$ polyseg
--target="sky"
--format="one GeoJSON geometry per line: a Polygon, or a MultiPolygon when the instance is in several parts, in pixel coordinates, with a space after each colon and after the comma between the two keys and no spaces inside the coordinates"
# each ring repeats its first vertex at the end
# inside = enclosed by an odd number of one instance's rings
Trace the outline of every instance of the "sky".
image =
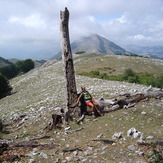
{"type": "Polygon", "coordinates": [[[163,45],[163,0],[0,0],[0,57],[7,58],[5,59],[12,58],[25,59],[29,58],[36,59],[48,59],[52,57],[60,51],[60,11],[64,11],[66,6],[70,12],[69,23],[70,42],[77,40],[81,37],[94,33],[98,34],[119,45],[120,46],[129,45],[150,46],[163,45]]]}

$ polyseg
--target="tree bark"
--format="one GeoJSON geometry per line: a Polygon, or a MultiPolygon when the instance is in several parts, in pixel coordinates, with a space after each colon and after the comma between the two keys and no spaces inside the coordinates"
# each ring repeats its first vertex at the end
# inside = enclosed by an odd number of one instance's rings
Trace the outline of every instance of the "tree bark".
{"type": "Polygon", "coordinates": [[[61,44],[62,54],[62,58],[64,65],[64,71],[66,86],[65,84],[66,90],[66,106],[70,113],[74,111],[73,110],[70,106],[75,102],[76,102],[77,98],[77,92],[76,87],[75,74],[73,62],[73,60],[70,43],[69,34],[68,21],[69,23],[69,12],[67,8],[65,8],[65,11],[61,11],[60,13],[61,25],[60,23],[61,37],[61,44]]]}

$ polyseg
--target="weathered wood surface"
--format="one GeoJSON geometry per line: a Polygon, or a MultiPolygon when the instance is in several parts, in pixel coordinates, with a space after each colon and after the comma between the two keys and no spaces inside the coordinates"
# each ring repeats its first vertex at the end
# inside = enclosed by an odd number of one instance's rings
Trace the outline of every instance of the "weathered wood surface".
{"type": "Polygon", "coordinates": [[[118,104],[120,108],[122,108],[126,106],[131,106],[131,107],[133,106],[140,101],[146,99],[152,98],[159,99],[163,97],[163,91],[162,89],[158,90],[160,89],[156,90],[152,90],[152,87],[151,86],[147,88],[146,92],[140,93],[138,93],[134,95],[126,94],[126,97],[117,101],[117,105],[118,104]]]}
{"type": "Polygon", "coordinates": [[[32,140],[28,141],[23,141],[16,143],[12,142],[14,143],[0,143],[0,146],[1,150],[3,148],[7,149],[6,148],[10,149],[22,147],[27,148],[34,148],[39,146],[53,148],[57,146],[61,146],[59,144],[53,143],[40,143],[36,141],[30,141],[32,140]]]}
{"type": "Polygon", "coordinates": [[[121,109],[122,108],[125,106],[129,105],[130,103],[130,105],[133,104],[137,103],[142,100],[146,98],[147,97],[143,94],[142,93],[134,95],[133,95],[125,98],[117,101],[117,103],[121,109]]]}
{"type": "Polygon", "coordinates": [[[66,86],[66,106],[70,113],[75,111],[76,110],[70,107],[70,106],[77,101],[77,92],[76,87],[75,74],[73,60],[70,43],[69,34],[69,29],[68,25],[69,21],[69,12],[67,8],[65,8],[65,11],[61,11],[60,13],[60,17],[61,23],[60,22],[61,40],[62,58],[62,59],[64,63],[64,71],[66,86]]]}

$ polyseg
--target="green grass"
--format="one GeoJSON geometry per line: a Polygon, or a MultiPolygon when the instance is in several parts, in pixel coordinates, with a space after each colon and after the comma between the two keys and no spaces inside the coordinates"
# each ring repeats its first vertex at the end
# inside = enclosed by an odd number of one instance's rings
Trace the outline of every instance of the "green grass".
{"type": "MultiPolygon", "coordinates": [[[[48,159],[43,159],[36,155],[35,162],[54,162],[58,157],[63,161],[68,156],[73,157],[74,153],[67,153],[63,154],[62,149],[69,148],[79,147],[84,150],[78,152],[77,157],[86,157],[83,152],[87,151],[88,147],[93,147],[92,153],[90,155],[91,162],[122,162],[128,162],[131,160],[134,162],[141,161],[145,161],[143,157],[136,155],[134,151],[129,151],[128,146],[133,144],[136,145],[136,139],[133,139],[127,136],[127,130],[134,126],[139,131],[144,133],[145,138],[150,135],[155,137],[150,141],[162,140],[162,118],[160,115],[162,114],[161,101],[157,101],[153,99],[147,102],[139,102],[135,107],[127,109],[123,109],[107,113],[102,117],[100,117],[95,120],[90,116],[86,116],[83,124],[77,125],[75,120],[68,125],[72,128],[69,130],[74,130],[81,127],[85,128],[78,132],[74,132],[65,134],[64,129],[55,129],[49,132],[42,131],[45,128],[51,120],[51,114],[53,114],[56,106],[61,106],[65,99],[64,79],[62,62],[59,62],[47,67],[38,69],[21,76],[19,76],[11,80],[11,83],[16,93],[12,95],[0,100],[0,104],[1,108],[0,117],[5,117],[6,123],[11,120],[7,117],[15,116],[14,112],[18,112],[21,116],[23,114],[32,108],[34,111],[30,113],[29,118],[21,127],[20,129],[5,135],[5,139],[12,139],[18,136],[18,139],[14,139],[15,142],[19,142],[40,135],[51,135],[51,139],[36,140],[41,143],[46,143],[50,142],[60,144],[51,149],[38,147],[39,152],[44,152],[48,154],[48,159]],[[123,136],[126,140],[121,139],[116,140],[116,145],[104,144],[101,142],[95,142],[91,139],[95,139],[99,134],[103,134],[102,139],[112,140],[113,133],[123,131],[123,136]],[[41,108],[42,106],[46,108],[42,110],[43,111],[36,114],[36,117],[32,118],[30,117],[33,113],[41,108]],[[99,150],[106,145],[108,148],[104,150],[106,154],[100,154],[104,151],[99,150]],[[146,112],[146,116],[141,114],[142,110],[146,112]],[[93,158],[95,153],[99,157],[93,158]],[[47,108],[53,108],[50,110],[47,108]]],[[[137,74],[145,73],[143,72],[154,74],[154,77],[159,76],[163,71],[161,66],[162,62],[144,58],[123,56],[107,56],[97,55],[91,56],[77,55],[74,59],[76,73],[88,73],[94,70],[94,75],[98,75],[103,74],[103,78],[110,76],[119,76],[124,73],[125,69],[130,68],[137,74]]],[[[143,92],[147,87],[140,85],[123,82],[115,82],[104,80],[100,80],[76,75],[76,81],[78,90],[83,85],[85,85],[93,96],[97,99],[104,97],[105,99],[118,98],[124,98],[117,96],[122,93],[133,93],[134,90],[143,92]]],[[[18,153],[25,155],[31,152],[24,149],[21,150],[25,153],[18,153]]],[[[30,158],[21,158],[21,162],[28,162],[30,158]]],[[[12,124],[11,129],[16,129],[16,124],[12,124]]],[[[144,150],[143,147],[137,147],[141,150],[144,150]]],[[[72,162],[77,162],[74,157],[72,162]]]]}
{"type": "Polygon", "coordinates": [[[82,54],[86,52],[84,51],[79,51],[74,54],[82,54]]]}
{"type": "Polygon", "coordinates": [[[105,73],[109,74],[110,71],[112,71],[112,75],[116,75],[123,74],[124,70],[129,68],[133,70],[133,71],[137,73],[141,72],[145,72],[157,75],[160,75],[163,71],[162,64],[163,66],[163,61],[159,60],[155,60],[148,58],[136,57],[130,56],[126,56],[108,55],[98,55],[91,54],[83,56],[74,58],[76,71],[78,73],[86,72],[97,71],[97,70],[101,73],[105,73]],[[105,69],[109,68],[108,69],[108,70],[105,69]]]}
{"type": "Polygon", "coordinates": [[[159,87],[159,88],[163,87],[163,71],[162,64],[163,64],[161,60],[153,60],[148,58],[144,58],[132,56],[112,56],[96,55],[94,56],[90,54],[90,55],[86,56],[82,56],[79,60],[77,57],[75,65],[76,71],[79,75],[81,75],[86,76],[94,78],[109,80],[124,81],[126,81],[132,83],[142,84],[146,86],[152,85],[154,87],[159,87]],[[125,74],[127,70],[131,70],[133,74],[125,74]]]}
{"type": "Polygon", "coordinates": [[[163,77],[162,73],[161,75],[156,77],[152,74],[147,73],[145,72],[137,73],[133,72],[133,74],[126,74],[127,68],[124,73],[119,75],[109,75],[105,73],[101,73],[97,70],[98,71],[84,72],[78,74],[80,75],[87,76],[89,77],[103,79],[107,80],[124,81],[131,83],[133,83],[142,84],[147,86],[152,85],[154,87],[162,88],[163,86],[163,77]]]}

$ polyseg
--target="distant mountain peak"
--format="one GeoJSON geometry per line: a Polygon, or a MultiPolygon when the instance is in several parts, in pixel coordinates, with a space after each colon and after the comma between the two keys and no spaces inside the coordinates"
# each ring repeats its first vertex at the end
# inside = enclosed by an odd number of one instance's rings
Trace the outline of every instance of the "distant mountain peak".
{"type": "Polygon", "coordinates": [[[71,46],[73,53],[76,53],[78,51],[85,51],[91,53],[95,53],[106,54],[110,55],[108,54],[120,54],[124,55],[125,54],[129,54],[129,52],[128,52],[124,49],[119,46],[111,41],[97,34],[91,34],[87,36],[83,36],[80,40],[74,41],[71,45],[71,46]]]}
{"type": "MultiPolygon", "coordinates": [[[[109,55],[119,54],[123,55],[128,54],[132,54],[121,47],[109,40],[97,34],[89,34],[91,35],[84,36],[79,39],[80,40],[75,40],[71,45],[71,49],[73,54],[74,53],[81,51],[85,51],[87,53],[93,53],[109,55]]],[[[53,57],[53,59],[60,58],[61,56],[61,52],[59,53],[53,57]]]]}

